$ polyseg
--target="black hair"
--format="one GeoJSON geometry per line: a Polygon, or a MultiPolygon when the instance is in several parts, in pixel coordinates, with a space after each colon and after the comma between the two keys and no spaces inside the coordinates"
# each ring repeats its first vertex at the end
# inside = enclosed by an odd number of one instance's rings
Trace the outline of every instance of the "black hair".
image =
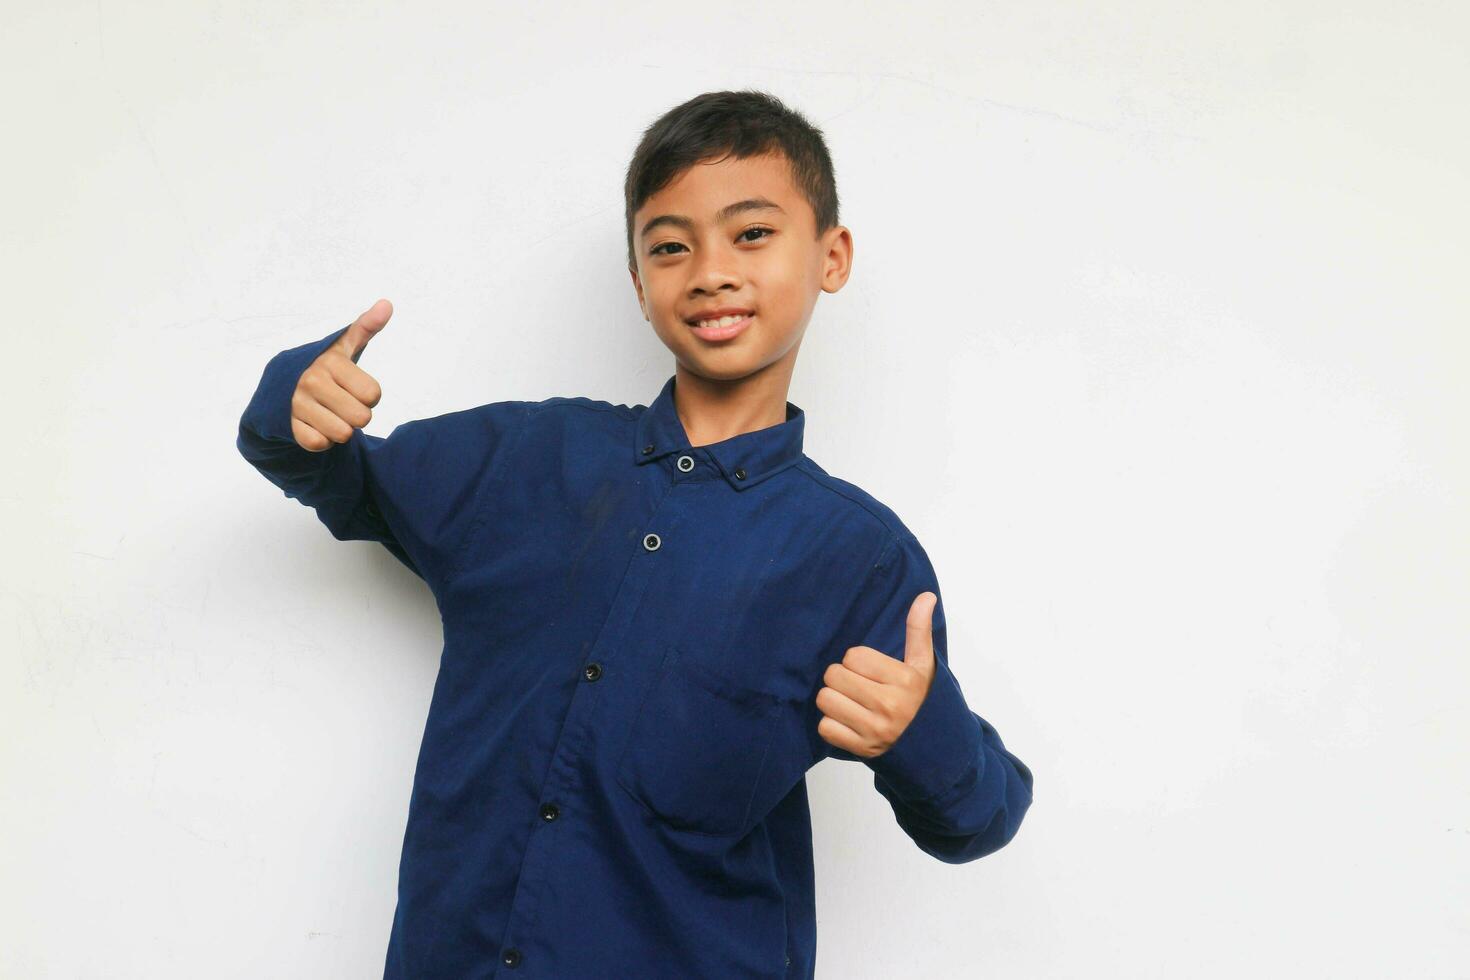
{"type": "Polygon", "coordinates": [[[625,220],[629,269],[635,269],[633,217],[639,207],[689,167],[708,159],[733,155],[737,160],[779,151],[789,161],[793,181],[814,210],[817,237],[837,225],[839,205],[832,162],[822,132],[798,112],[764,91],[743,90],[704,92],[667,111],[645,130],[629,165],[625,180],[625,220]]]}

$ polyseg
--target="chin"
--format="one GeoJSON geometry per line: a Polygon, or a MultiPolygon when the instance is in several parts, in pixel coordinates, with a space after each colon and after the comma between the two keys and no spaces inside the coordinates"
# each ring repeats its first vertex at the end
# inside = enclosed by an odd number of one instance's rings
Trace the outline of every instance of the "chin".
{"type": "Polygon", "coordinates": [[[728,383],[739,381],[756,373],[760,368],[760,364],[742,357],[736,359],[710,358],[706,356],[691,355],[680,358],[682,365],[691,373],[711,381],[728,383]]]}

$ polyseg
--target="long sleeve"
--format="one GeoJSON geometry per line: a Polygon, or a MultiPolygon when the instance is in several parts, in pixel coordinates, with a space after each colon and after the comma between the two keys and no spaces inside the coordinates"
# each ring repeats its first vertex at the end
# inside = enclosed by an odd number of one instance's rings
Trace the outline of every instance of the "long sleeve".
{"type": "Polygon", "coordinates": [[[315,453],[298,446],[291,429],[291,400],[302,372],[348,328],[343,327],[318,340],[280,352],[269,361],[239,423],[236,445],[243,458],[286,495],[311,508],[336,539],[376,541],[432,587],[445,575],[479,508],[487,505],[483,491],[499,468],[499,459],[527,414],[528,402],[508,401],[400,424],[384,438],[356,429],[347,441],[315,453]]]}
{"type": "Polygon", "coordinates": [[[1032,800],[1033,775],[1027,766],[1006,748],[996,729],[969,708],[959,683],[949,666],[943,600],[929,557],[912,533],[900,533],[888,546],[868,582],[868,591],[854,607],[858,622],[871,622],[860,643],[900,660],[904,657],[907,614],[916,596],[930,590],[938,597],[932,620],[936,671],[924,702],[898,740],[882,755],[869,759],[834,751],[843,758],[858,758],[873,772],[875,789],[889,801],[899,826],[923,851],[948,864],[966,863],[998,850],[1014,837],[1032,800]]]}

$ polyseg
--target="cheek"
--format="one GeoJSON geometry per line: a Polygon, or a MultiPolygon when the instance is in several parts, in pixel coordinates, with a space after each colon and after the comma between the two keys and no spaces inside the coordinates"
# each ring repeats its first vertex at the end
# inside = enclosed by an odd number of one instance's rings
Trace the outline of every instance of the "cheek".
{"type": "Polygon", "coordinates": [[[661,333],[672,331],[674,327],[682,325],[675,310],[676,302],[665,290],[661,291],[654,285],[645,287],[645,305],[649,318],[661,333]]]}
{"type": "Polygon", "coordinates": [[[772,315],[769,319],[771,326],[784,332],[794,326],[803,316],[806,311],[808,287],[797,275],[789,275],[779,280],[771,280],[758,291],[762,301],[772,315]]]}
{"type": "Polygon", "coordinates": [[[784,309],[793,310],[804,305],[806,296],[813,288],[813,271],[806,264],[800,264],[798,257],[793,256],[776,268],[772,268],[764,278],[760,291],[781,304],[784,309]]]}

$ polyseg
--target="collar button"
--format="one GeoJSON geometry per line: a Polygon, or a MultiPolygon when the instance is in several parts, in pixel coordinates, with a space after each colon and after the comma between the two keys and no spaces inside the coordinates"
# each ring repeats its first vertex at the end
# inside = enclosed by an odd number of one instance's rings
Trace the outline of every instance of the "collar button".
{"type": "Polygon", "coordinates": [[[737,480],[744,480],[746,477],[746,472],[744,468],[738,468],[734,471],[734,475],[737,480]]]}
{"type": "Polygon", "coordinates": [[[642,452],[643,455],[649,455],[654,452],[655,447],[654,444],[650,444],[643,447],[642,452]]]}

